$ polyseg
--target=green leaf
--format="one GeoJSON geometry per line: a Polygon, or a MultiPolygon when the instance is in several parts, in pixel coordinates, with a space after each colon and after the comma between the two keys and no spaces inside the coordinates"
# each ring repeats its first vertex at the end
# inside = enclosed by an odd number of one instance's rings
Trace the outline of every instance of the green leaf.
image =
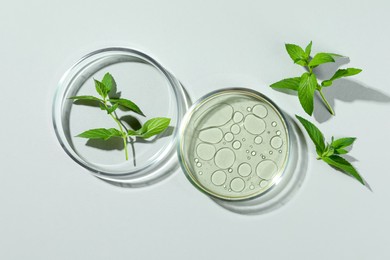
{"type": "Polygon", "coordinates": [[[138,130],[137,131],[131,130],[128,131],[128,135],[132,136],[136,136],[147,139],[162,132],[168,127],[170,123],[170,119],[168,118],[153,118],[149,120],[138,130]]]}
{"type": "Polygon", "coordinates": [[[314,93],[318,84],[317,85],[317,80],[314,74],[304,73],[301,77],[301,78],[298,89],[298,97],[303,108],[307,114],[312,115],[314,107],[314,93]]]}
{"type": "Polygon", "coordinates": [[[336,154],[347,154],[348,152],[348,151],[342,148],[338,149],[337,149],[333,152],[336,154]]]}
{"type": "Polygon", "coordinates": [[[325,149],[320,156],[321,157],[328,157],[334,154],[334,150],[335,151],[333,147],[329,145],[327,145],[325,149]]]}
{"type": "Polygon", "coordinates": [[[309,57],[311,53],[312,43],[312,41],[310,41],[310,42],[305,49],[305,54],[306,52],[307,57],[309,57]]]}
{"type": "Polygon", "coordinates": [[[68,99],[71,99],[75,101],[82,100],[94,101],[101,102],[102,102],[102,100],[96,97],[92,96],[73,96],[68,99]]]}
{"type": "Polygon", "coordinates": [[[114,80],[111,74],[110,73],[106,73],[103,78],[102,80],[102,84],[104,84],[106,93],[107,94],[111,91],[112,87],[114,84],[114,80]]]}
{"type": "Polygon", "coordinates": [[[76,136],[79,137],[91,139],[100,139],[107,140],[112,137],[122,137],[122,133],[118,130],[114,128],[107,129],[103,128],[99,128],[95,129],[91,129],[84,132],[76,136]]]}
{"type": "Polygon", "coordinates": [[[110,102],[114,104],[117,104],[122,107],[130,110],[140,115],[144,116],[143,112],[140,109],[135,103],[127,99],[120,98],[118,99],[109,99],[110,102]]]}
{"type": "Polygon", "coordinates": [[[99,106],[101,110],[107,111],[107,110],[106,106],[102,103],[100,103],[99,106]]]}
{"type": "Polygon", "coordinates": [[[317,53],[309,63],[308,66],[311,67],[315,67],[321,64],[331,62],[335,62],[334,58],[330,54],[326,53],[317,53]]]}
{"type": "Polygon", "coordinates": [[[318,155],[320,155],[324,152],[325,148],[324,136],[323,135],[319,129],[313,124],[307,120],[297,115],[296,116],[296,117],[304,127],[307,132],[309,136],[313,142],[315,144],[318,155]]]}
{"type": "Polygon", "coordinates": [[[307,64],[307,59],[305,58],[301,58],[294,60],[294,63],[302,66],[306,66],[307,64]]]}
{"type": "Polygon", "coordinates": [[[138,132],[141,130],[134,131],[136,130],[130,130],[132,129],[128,130],[127,134],[130,136],[138,136],[142,133],[138,132]]]}
{"type": "Polygon", "coordinates": [[[115,103],[117,104],[115,104],[110,107],[109,107],[106,109],[108,114],[111,114],[112,113],[118,108],[119,104],[115,103]]]}
{"type": "Polygon", "coordinates": [[[353,166],[351,166],[353,165],[343,158],[337,155],[331,155],[333,156],[321,158],[324,161],[330,165],[346,173],[354,178],[360,182],[361,184],[365,185],[365,183],[363,179],[357,171],[353,166]]]}
{"type": "Polygon", "coordinates": [[[103,83],[99,81],[94,79],[95,84],[95,88],[98,94],[104,99],[107,97],[107,93],[108,93],[106,86],[103,83]]]}
{"type": "Polygon", "coordinates": [[[287,89],[289,89],[297,91],[299,86],[300,80],[302,78],[298,77],[294,77],[296,78],[290,78],[284,79],[275,83],[269,86],[272,88],[287,89]]]}
{"type": "Polygon", "coordinates": [[[345,69],[341,69],[337,70],[335,74],[328,80],[325,80],[320,84],[325,87],[331,86],[334,80],[344,77],[352,76],[360,73],[363,70],[356,68],[349,68],[345,69]]]}
{"type": "Polygon", "coordinates": [[[285,47],[289,55],[294,62],[302,66],[306,66],[307,64],[307,59],[308,57],[305,52],[300,46],[293,44],[285,44],[285,47]]]}
{"type": "Polygon", "coordinates": [[[342,138],[332,141],[331,145],[336,149],[343,148],[345,148],[353,144],[356,139],[355,137],[345,137],[347,138],[342,138]]]}

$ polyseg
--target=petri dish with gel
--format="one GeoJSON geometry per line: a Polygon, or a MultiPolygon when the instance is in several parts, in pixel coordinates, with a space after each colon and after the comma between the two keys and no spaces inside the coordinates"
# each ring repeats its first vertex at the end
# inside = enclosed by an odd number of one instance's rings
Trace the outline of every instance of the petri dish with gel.
{"type": "Polygon", "coordinates": [[[285,120],[282,114],[275,104],[263,95],[250,89],[224,89],[210,93],[195,103],[186,114],[181,124],[178,150],[181,166],[188,179],[201,191],[213,197],[225,200],[244,200],[260,196],[273,188],[281,179],[289,157],[289,131],[285,120]]]}

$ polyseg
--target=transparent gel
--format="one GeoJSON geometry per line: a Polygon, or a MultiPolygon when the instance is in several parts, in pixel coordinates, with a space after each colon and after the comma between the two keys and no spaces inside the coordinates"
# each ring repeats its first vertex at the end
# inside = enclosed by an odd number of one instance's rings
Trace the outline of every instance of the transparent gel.
{"type": "Polygon", "coordinates": [[[264,193],[277,183],[283,173],[289,154],[289,135],[286,123],[282,115],[273,103],[259,93],[244,89],[226,89],[208,95],[193,106],[184,119],[181,127],[180,146],[179,151],[182,167],[187,176],[195,186],[204,192],[215,197],[228,200],[240,200],[255,197],[264,193]]]}

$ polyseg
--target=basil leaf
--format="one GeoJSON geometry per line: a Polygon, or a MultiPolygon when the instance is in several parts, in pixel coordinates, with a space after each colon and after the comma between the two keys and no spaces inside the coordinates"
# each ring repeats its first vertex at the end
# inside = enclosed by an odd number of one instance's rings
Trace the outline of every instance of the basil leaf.
{"type": "Polygon", "coordinates": [[[108,93],[106,86],[103,83],[99,81],[94,79],[95,84],[95,88],[98,94],[104,99],[107,97],[107,93],[108,93]]]}
{"type": "Polygon", "coordinates": [[[106,73],[103,78],[102,80],[102,84],[104,84],[106,93],[106,95],[110,92],[114,84],[114,80],[111,74],[110,73],[106,73]]]}
{"type": "Polygon", "coordinates": [[[92,101],[103,102],[102,100],[98,98],[93,96],[89,96],[85,95],[86,96],[73,96],[68,98],[71,99],[75,101],[82,100],[88,101],[92,101]]]}
{"type": "Polygon", "coordinates": [[[306,66],[308,57],[305,52],[300,46],[293,44],[285,44],[285,47],[289,55],[294,62],[302,66],[306,66]]]}
{"type": "Polygon", "coordinates": [[[100,103],[99,106],[101,110],[107,111],[107,110],[106,106],[102,103],[100,103]]]}
{"type": "Polygon", "coordinates": [[[297,115],[296,116],[296,117],[304,127],[309,136],[315,145],[316,146],[317,154],[320,155],[325,151],[325,146],[324,137],[321,131],[313,124],[307,120],[297,115]]]}
{"type": "Polygon", "coordinates": [[[356,68],[349,68],[345,69],[341,69],[337,70],[335,74],[328,80],[325,80],[320,84],[325,87],[331,86],[334,80],[344,77],[352,76],[360,73],[363,70],[356,68]]]}
{"type": "Polygon", "coordinates": [[[305,49],[305,54],[306,52],[307,57],[309,57],[311,53],[312,43],[312,41],[310,41],[310,42],[305,49]]]}
{"type": "Polygon", "coordinates": [[[331,62],[335,62],[334,58],[330,54],[326,53],[317,53],[309,63],[308,66],[311,67],[315,67],[321,64],[331,62]]]}
{"type": "Polygon", "coordinates": [[[357,180],[362,184],[365,185],[365,183],[363,179],[357,171],[353,166],[351,166],[353,165],[343,158],[337,155],[331,155],[333,156],[321,158],[321,159],[330,165],[346,173],[357,180]]]}
{"type": "Polygon", "coordinates": [[[347,154],[348,152],[348,151],[342,148],[338,148],[340,149],[337,149],[333,152],[336,154],[347,154]]]}
{"type": "Polygon", "coordinates": [[[275,83],[269,86],[272,88],[287,89],[289,89],[297,91],[299,86],[300,80],[302,78],[298,77],[294,77],[296,78],[290,78],[284,79],[275,83]]]}
{"type": "Polygon", "coordinates": [[[118,130],[114,128],[107,129],[103,128],[99,128],[95,129],[91,129],[84,132],[76,136],[79,137],[91,139],[100,139],[107,140],[112,137],[122,137],[122,133],[118,130]]]}
{"type": "Polygon", "coordinates": [[[353,144],[356,139],[355,137],[344,137],[346,138],[342,138],[332,141],[331,146],[335,148],[335,149],[344,148],[349,146],[353,144]]]}
{"type": "Polygon", "coordinates": [[[130,136],[138,136],[142,133],[137,132],[140,130],[135,131],[130,129],[129,131],[128,129],[127,135],[130,136]]]}
{"type": "Polygon", "coordinates": [[[110,107],[109,107],[106,109],[108,114],[111,114],[112,113],[118,108],[119,104],[115,103],[117,104],[115,104],[110,107]]]}
{"type": "Polygon", "coordinates": [[[170,123],[170,119],[168,118],[153,118],[149,120],[138,130],[137,131],[131,130],[128,131],[128,135],[141,137],[146,139],[158,134],[162,132],[168,127],[170,123]]]}
{"type": "Polygon", "coordinates": [[[109,99],[110,102],[114,104],[117,104],[122,107],[130,110],[140,115],[144,116],[143,112],[141,110],[135,103],[130,100],[121,98],[117,99],[109,99]]]}
{"type": "Polygon", "coordinates": [[[317,80],[314,74],[304,73],[301,77],[301,78],[298,89],[298,97],[301,104],[304,110],[307,114],[312,115],[314,108],[314,93],[316,89],[317,85],[317,80]]]}

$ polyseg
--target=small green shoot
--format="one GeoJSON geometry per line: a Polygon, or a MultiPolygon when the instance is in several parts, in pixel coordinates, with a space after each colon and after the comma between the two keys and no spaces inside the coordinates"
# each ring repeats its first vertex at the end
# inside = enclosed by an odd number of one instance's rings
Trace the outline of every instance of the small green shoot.
{"type": "Polygon", "coordinates": [[[285,44],[286,49],[293,62],[307,69],[307,72],[303,73],[300,77],[289,78],[273,83],[270,87],[277,89],[289,89],[298,92],[298,97],[302,107],[307,114],[312,115],[314,108],[314,95],[315,91],[318,91],[322,100],[330,113],[335,116],[333,109],[325,97],[322,91],[324,87],[330,87],[334,81],[341,78],[355,75],[360,73],[363,70],[356,68],[338,69],[332,77],[319,83],[316,75],[313,69],[324,63],[335,62],[335,57],[343,57],[342,55],[331,53],[317,53],[311,58],[311,52],[312,42],[310,42],[305,49],[295,44],[285,44]]]}
{"type": "Polygon", "coordinates": [[[118,117],[115,111],[119,108],[128,110],[142,116],[145,116],[139,107],[133,102],[127,99],[110,97],[109,94],[115,83],[114,79],[110,73],[106,73],[101,81],[94,79],[95,87],[96,91],[100,97],[90,96],[74,96],[69,98],[75,101],[88,101],[97,102],[100,108],[110,116],[116,124],[117,128],[101,128],[91,129],[77,135],[77,137],[92,139],[98,139],[107,140],[111,138],[122,138],[124,146],[126,160],[128,160],[128,152],[127,145],[129,141],[136,137],[146,139],[161,133],[170,125],[170,119],[162,117],[149,119],[141,128],[137,130],[127,129],[118,117]]]}

